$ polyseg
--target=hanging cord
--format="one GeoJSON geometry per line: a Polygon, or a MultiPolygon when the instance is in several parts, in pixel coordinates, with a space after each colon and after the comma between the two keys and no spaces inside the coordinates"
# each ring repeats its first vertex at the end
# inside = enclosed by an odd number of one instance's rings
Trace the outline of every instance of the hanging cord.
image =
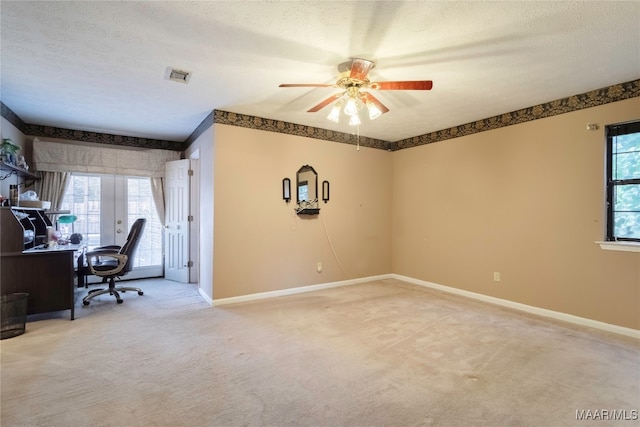
{"type": "Polygon", "coordinates": [[[321,220],[323,225],[324,231],[331,250],[336,261],[340,269],[344,275],[346,279],[350,279],[339,259],[332,242],[327,229],[326,223],[325,223],[323,215],[320,215],[321,220]]]}
{"type": "Polygon", "coordinates": [[[360,125],[357,125],[352,127],[355,130],[351,133],[356,137],[356,143],[357,151],[360,151],[360,135],[359,128],[360,130],[360,125]]]}

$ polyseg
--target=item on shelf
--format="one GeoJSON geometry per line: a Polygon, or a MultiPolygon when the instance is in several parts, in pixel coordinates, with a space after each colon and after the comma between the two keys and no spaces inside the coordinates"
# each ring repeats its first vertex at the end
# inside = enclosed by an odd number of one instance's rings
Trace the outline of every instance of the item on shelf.
{"type": "Polygon", "coordinates": [[[3,138],[2,142],[0,145],[0,157],[2,161],[8,164],[15,165],[17,160],[16,157],[16,152],[20,150],[21,147],[12,143],[12,140],[9,138],[3,138]]]}
{"type": "Polygon", "coordinates": [[[10,198],[9,198],[11,207],[12,206],[17,206],[18,204],[19,193],[18,192],[18,185],[10,185],[10,198]]]}
{"type": "Polygon", "coordinates": [[[19,205],[22,207],[30,207],[42,209],[50,209],[51,203],[50,201],[40,201],[37,194],[34,190],[30,190],[23,193],[19,195],[19,205]]]}
{"type": "Polygon", "coordinates": [[[24,230],[24,243],[27,244],[31,243],[33,242],[35,237],[34,232],[33,230],[24,230]]]}
{"type": "Polygon", "coordinates": [[[27,171],[29,170],[29,165],[28,165],[24,156],[25,155],[19,155],[17,161],[17,166],[27,171]]]}
{"type": "Polygon", "coordinates": [[[58,241],[61,237],[61,233],[57,230],[55,230],[53,226],[48,226],[46,227],[47,235],[47,243],[48,247],[53,247],[57,246],[58,242],[58,241]]]}

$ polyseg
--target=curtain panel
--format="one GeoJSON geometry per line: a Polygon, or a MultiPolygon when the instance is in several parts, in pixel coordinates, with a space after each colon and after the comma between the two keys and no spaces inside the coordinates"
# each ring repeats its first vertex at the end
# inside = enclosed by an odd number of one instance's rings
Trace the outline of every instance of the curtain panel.
{"type": "Polygon", "coordinates": [[[151,184],[152,194],[154,201],[156,209],[157,214],[161,224],[164,226],[165,224],[165,208],[164,185],[164,178],[151,178],[151,184]]]}
{"type": "Polygon", "coordinates": [[[63,143],[44,141],[35,138],[33,145],[33,167],[40,172],[69,172],[92,173],[149,177],[154,178],[163,177],[165,173],[165,163],[171,161],[180,159],[180,153],[175,151],[155,149],[149,149],[139,150],[120,148],[88,146],[69,143],[63,143]]]}
{"type": "Polygon", "coordinates": [[[41,178],[35,185],[35,190],[40,200],[51,201],[51,210],[55,211],[59,209],[65,194],[71,174],[64,172],[39,172],[41,178]]]}

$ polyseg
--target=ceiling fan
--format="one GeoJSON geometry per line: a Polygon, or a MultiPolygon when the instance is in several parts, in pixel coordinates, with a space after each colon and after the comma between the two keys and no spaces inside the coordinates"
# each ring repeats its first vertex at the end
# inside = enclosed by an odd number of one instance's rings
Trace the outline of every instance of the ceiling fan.
{"type": "Polygon", "coordinates": [[[342,89],[342,91],[334,94],[308,110],[308,112],[316,112],[335,101],[337,101],[327,118],[337,123],[339,119],[341,110],[350,117],[349,124],[358,126],[361,122],[357,112],[366,105],[369,115],[371,121],[390,110],[367,90],[431,90],[433,85],[431,80],[407,81],[394,81],[372,82],[367,78],[367,74],[376,64],[372,61],[360,58],[352,58],[352,60],[339,65],[338,69],[341,73],[335,84],[280,84],[279,87],[330,87],[342,89]]]}

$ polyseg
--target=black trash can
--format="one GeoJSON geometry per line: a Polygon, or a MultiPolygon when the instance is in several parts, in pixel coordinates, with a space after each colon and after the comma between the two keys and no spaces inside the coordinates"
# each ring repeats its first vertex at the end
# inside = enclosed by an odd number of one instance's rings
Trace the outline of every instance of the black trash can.
{"type": "Polygon", "coordinates": [[[14,337],[24,333],[27,313],[27,305],[29,294],[27,293],[12,293],[14,294],[2,295],[1,298],[1,310],[0,314],[1,320],[0,339],[4,339],[14,337]]]}

